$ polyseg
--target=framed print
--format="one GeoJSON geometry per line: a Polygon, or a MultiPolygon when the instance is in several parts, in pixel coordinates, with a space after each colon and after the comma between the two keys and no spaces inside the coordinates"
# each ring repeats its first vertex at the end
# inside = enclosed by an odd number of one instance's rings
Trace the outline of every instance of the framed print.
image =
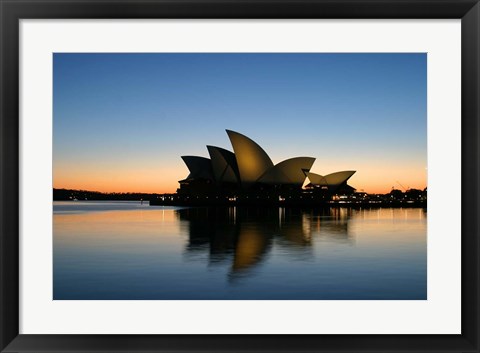
{"type": "Polygon", "coordinates": [[[2,1],[2,194],[1,352],[52,351],[313,351],[478,352],[478,3],[474,1],[387,1],[236,2],[89,1],[22,2],[2,1]]]}

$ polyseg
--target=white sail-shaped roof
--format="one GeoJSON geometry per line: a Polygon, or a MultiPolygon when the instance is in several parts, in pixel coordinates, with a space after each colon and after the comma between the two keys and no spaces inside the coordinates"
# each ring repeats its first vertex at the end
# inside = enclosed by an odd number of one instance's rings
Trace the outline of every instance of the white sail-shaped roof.
{"type": "Polygon", "coordinates": [[[307,174],[308,179],[310,180],[311,184],[315,185],[324,186],[337,186],[347,181],[356,171],[339,171],[341,172],[336,172],[325,176],[321,176],[321,175],[309,172],[307,174]]]}
{"type": "Polygon", "coordinates": [[[214,146],[207,146],[208,151],[210,156],[214,175],[217,182],[221,182],[236,183],[239,181],[238,169],[235,154],[232,152],[222,148],[214,146]]]}
{"type": "Polygon", "coordinates": [[[324,176],[315,173],[309,172],[307,174],[308,179],[309,179],[311,184],[316,185],[327,185],[326,181],[324,177],[324,176]]]}
{"type": "Polygon", "coordinates": [[[199,178],[208,179],[213,179],[213,175],[211,163],[210,159],[204,157],[194,156],[183,156],[181,157],[187,166],[190,172],[186,179],[195,179],[199,178]]]}
{"type": "Polygon", "coordinates": [[[243,185],[247,186],[254,183],[268,170],[273,167],[273,163],[270,158],[266,153],[259,145],[249,138],[239,133],[230,130],[226,130],[233,147],[235,154],[241,181],[243,185]]]}
{"type": "Polygon", "coordinates": [[[332,173],[330,174],[325,176],[325,179],[328,185],[339,185],[347,181],[356,171],[341,171],[339,172],[332,173]]]}
{"type": "Polygon", "coordinates": [[[282,161],[267,171],[258,181],[263,183],[270,184],[295,184],[302,185],[304,182],[307,174],[305,173],[309,172],[316,158],[308,157],[297,157],[282,161]]]}

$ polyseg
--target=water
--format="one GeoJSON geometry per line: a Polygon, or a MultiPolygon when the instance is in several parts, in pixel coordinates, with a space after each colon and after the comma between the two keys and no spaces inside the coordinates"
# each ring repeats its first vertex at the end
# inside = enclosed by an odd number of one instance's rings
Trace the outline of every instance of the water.
{"type": "Polygon", "coordinates": [[[380,299],[427,300],[427,212],[422,209],[364,209],[334,208],[307,210],[275,208],[271,209],[150,207],[139,202],[80,202],[54,202],[53,213],[53,296],[58,300],[98,299],[113,300],[217,299],[296,300],[376,300],[380,299]]]}

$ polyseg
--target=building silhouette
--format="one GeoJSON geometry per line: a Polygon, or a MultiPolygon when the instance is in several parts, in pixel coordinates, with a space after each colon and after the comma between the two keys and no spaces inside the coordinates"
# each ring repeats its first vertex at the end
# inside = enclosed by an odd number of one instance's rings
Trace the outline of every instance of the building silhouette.
{"type": "Polygon", "coordinates": [[[210,158],[195,156],[181,156],[189,171],[188,177],[179,181],[180,187],[177,191],[178,195],[197,197],[205,197],[209,195],[217,195],[236,197],[236,195],[243,195],[277,197],[297,195],[308,190],[318,195],[330,196],[336,193],[346,194],[352,193],[356,190],[347,184],[347,181],[356,171],[341,171],[324,176],[309,172],[315,160],[313,157],[297,157],[284,160],[275,165],[266,152],[254,141],[246,136],[234,131],[226,130],[233,148],[233,152],[217,146],[207,146],[210,158]]]}

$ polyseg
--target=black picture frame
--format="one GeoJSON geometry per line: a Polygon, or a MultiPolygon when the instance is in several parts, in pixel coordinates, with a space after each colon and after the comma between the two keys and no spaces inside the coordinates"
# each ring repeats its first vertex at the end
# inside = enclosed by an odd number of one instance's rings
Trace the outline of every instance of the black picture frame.
{"type": "Polygon", "coordinates": [[[408,352],[479,352],[479,290],[479,244],[478,240],[479,166],[479,92],[480,6],[477,0],[261,0],[256,1],[220,0],[101,0],[0,0],[1,30],[1,59],[0,176],[1,192],[0,215],[1,234],[0,347],[2,352],[215,352],[408,352]],[[24,18],[53,19],[95,18],[99,19],[152,18],[352,18],[388,19],[407,18],[450,18],[461,19],[462,131],[461,184],[462,208],[462,243],[461,247],[462,285],[462,333],[458,335],[72,335],[19,335],[19,20],[24,18]]]}

